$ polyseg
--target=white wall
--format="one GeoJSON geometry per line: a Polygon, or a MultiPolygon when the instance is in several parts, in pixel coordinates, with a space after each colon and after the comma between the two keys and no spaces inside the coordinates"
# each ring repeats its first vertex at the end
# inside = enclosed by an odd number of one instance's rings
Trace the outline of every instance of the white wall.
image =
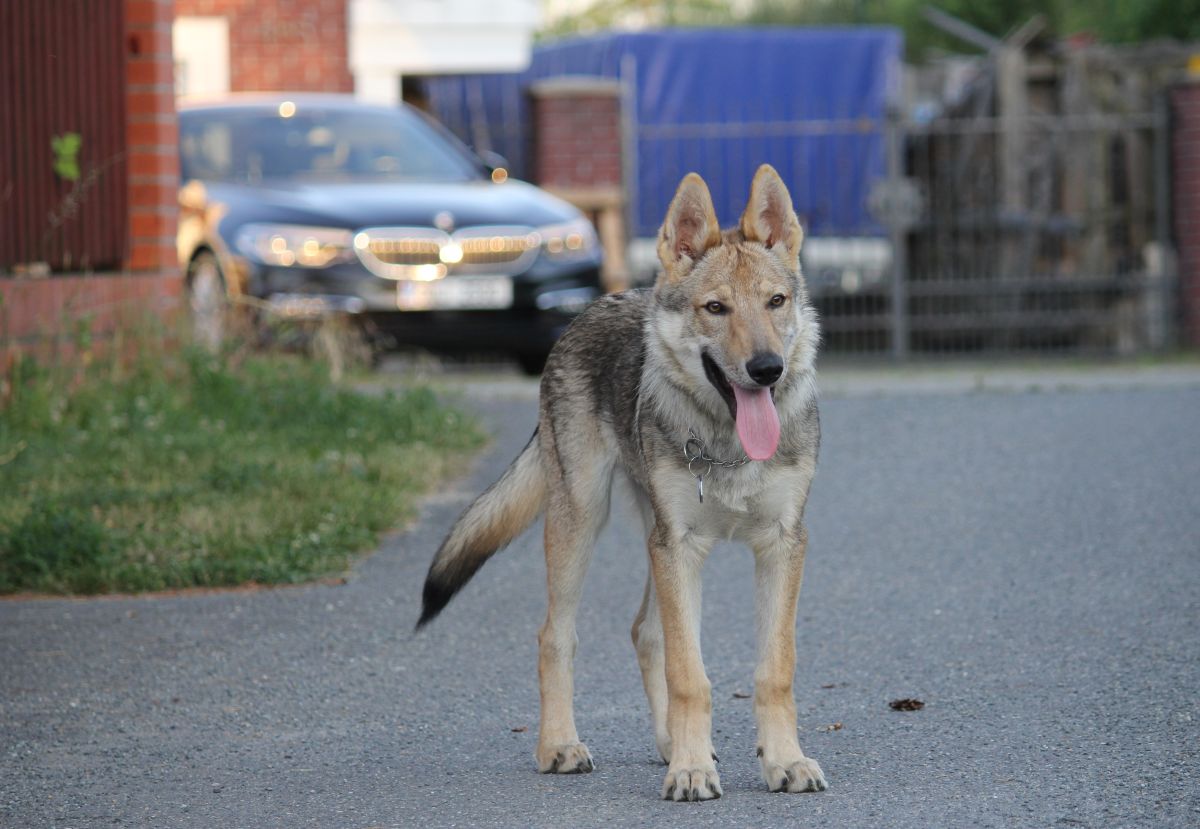
{"type": "Polygon", "coordinates": [[[175,18],[172,35],[176,77],[176,97],[217,97],[228,94],[230,87],[229,32],[227,17],[219,16],[196,17],[183,16],[175,18]]]}
{"type": "Polygon", "coordinates": [[[396,103],[399,99],[401,75],[467,72],[518,71],[529,66],[533,34],[541,21],[537,0],[349,0],[349,60],[358,98],[381,103],[396,103]]]}

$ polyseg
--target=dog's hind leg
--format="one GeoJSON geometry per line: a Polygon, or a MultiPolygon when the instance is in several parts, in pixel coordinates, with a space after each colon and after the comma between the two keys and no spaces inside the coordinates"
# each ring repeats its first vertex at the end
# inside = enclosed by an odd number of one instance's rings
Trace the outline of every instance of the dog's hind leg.
{"type": "Polygon", "coordinates": [[[807,532],[801,527],[797,533],[785,533],[768,543],[755,544],[756,611],[758,635],[758,664],[756,669],[754,705],[758,730],[758,753],[765,782],[771,791],[804,792],[824,790],[827,786],[823,773],[816,761],[803,755],[798,741],[793,686],[795,666],[795,622],[807,541],[807,532]]]}
{"type": "Polygon", "coordinates": [[[564,437],[543,429],[550,451],[546,453],[550,476],[545,526],[548,603],[546,620],[539,634],[539,673],[541,700],[541,721],[536,757],[539,770],[544,773],[569,773],[590,772],[594,766],[588,749],[579,739],[573,715],[573,661],[577,643],[576,618],[584,578],[597,537],[608,518],[614,454],[597,445],[602,439],[573,429],[569,448],[560,444],[564,437]],[[569,454],[571,463],[564,463],[564,453],[569,454]]]}

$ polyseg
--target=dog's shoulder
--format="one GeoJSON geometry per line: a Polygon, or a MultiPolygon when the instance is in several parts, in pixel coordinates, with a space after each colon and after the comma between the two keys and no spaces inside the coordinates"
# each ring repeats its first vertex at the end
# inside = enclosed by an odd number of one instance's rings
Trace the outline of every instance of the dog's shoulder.
{"type": "Polygon", "coordinates": [[[600,297],[573,320],[555,346],[546,365],[542,385],[543,401],[570,399],[580,403],[587,399],[593,411],[601,412],[624,428],[629,427],[636,404],[646,349],[644,334],[645,321],[653,306],[653,293],[648,290],[632,290],[600,297]]]}
{"type": "Polygon", "coordinates": [[[638,288],[615,293],[605,294],[593,301],[580,315],[572,327],[590,328],[599,327],[610,333],[615,333],[627,328],[641,326],[647,314],[651,312],[654,302],[652,288],[638,288]]]}
{"type": "Polygon", "coordinates": [[[613,367],[615,363],[624,362],[641,349],[642,333],[646,317],[652,307],[653,295],[649,290],[640,289],[605,295],[594,301],[569,325],[552,352],[550,366],[577,368],[583,365],[594,365],[613,367]]]}

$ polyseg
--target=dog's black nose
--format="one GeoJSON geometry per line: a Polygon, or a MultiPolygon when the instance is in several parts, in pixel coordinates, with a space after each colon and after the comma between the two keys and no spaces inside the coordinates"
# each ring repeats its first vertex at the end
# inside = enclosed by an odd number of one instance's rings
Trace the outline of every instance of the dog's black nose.
{"type": "Polygon", "coordinates": [[[761,386],[767,386],[777,381],[783,373],[784,364],[781,356],[772,352],[761,352],[756,354],[747,362],[746,367],[747,372],[752,379],[761,386]]]}

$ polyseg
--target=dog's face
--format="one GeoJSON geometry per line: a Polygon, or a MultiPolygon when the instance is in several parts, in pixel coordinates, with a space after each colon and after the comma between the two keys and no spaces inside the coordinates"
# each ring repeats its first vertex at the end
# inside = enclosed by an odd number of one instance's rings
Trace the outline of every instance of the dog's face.
{"type": "Polygon", "coordinates": [[[778,442],[779,421],[774,402],[776,389],[784,386],[790,373],[811,367],[815,326],[798,266],[802,232],[785,185],[772,167],[763,164],[752,182],[750,200],[736,230],[720,233],[708,188],[700,177],[692,173],[682,181],[659,234],[658,251],[664,270],[656,286],[663,339],[682,370],[698,383],[710,385],[732,415],[747,455],[759,461],[772,455],[778,442]]]}

